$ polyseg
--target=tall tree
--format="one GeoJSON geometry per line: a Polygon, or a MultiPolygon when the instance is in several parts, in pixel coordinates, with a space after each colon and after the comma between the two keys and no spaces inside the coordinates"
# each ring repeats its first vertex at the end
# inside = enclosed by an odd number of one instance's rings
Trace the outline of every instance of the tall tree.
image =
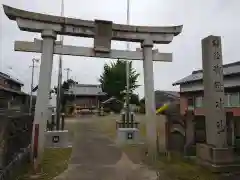
{"type": "MultiPolygon", "coordinates": [[[[113,62],[109,64],[106,64],[105,63],[103,72],[99,80],[101,84],[103,91],[107,93],[109,97],[112,97],[113,96],[119,99],[119,100],[123,100],[124,96],[124,92],[126,89],[126,61],[120,60],[115,61],[117,62],[113,62]]],[[[132,62],[130,62],[129,69],[129,78],[130,92],[132,93],[139,85],[137,84],[137,80],[139,76],[139,72],[138,74],[135,69],[132,66],[132,62]]]]}

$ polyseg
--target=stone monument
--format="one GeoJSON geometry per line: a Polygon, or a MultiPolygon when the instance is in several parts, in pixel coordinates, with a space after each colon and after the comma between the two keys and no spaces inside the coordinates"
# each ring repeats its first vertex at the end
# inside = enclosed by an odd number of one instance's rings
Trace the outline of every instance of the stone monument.
{"type": "Polygon", "coordinates": [[[221,38],[218,36],[210,36],[202,40],[202,61],[203,73],[204,95],[204,110],[206,125],[206,144],[197,144],[197,158],[199,163],[205,166],[210,167],[212,171],[229,171],[229,168],[233,166],[234,159],[233,154],[233,149],[227,145],[227,138],[226,117],[224,105],[224,93],[223,72],[222,59],[221,38]]]}

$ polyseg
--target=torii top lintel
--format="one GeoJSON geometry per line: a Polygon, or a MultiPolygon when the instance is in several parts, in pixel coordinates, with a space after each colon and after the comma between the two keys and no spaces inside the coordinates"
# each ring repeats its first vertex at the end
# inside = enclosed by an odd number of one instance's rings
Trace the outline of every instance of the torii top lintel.
{"type": "MultiPolygon", "coordinates": [[[[95,21],[91,21],[57,16],[50,15],[32,12],[14,8],[3,4],[4,11],[6,15],[7,15],[9,19],[17,21],[19,28],[24,31],[37,32],[41,33],[44,29],[44,27],[51,27],[57,34],[75,36],[94,38],[95,34],[95,29],[96,25],[95,21]]],[[[116,24],[112,23],[112,40],[126,41],[137,42],[142,42],[146,37],[150,37],[154,43],[161,44],[167,44],[171,42],[174,36],[176,36],[181,33],[183,27],[182,25],[178,26],[166,26],[162,27],[146,26],[133,26],[120,24],[116,24]]]]}

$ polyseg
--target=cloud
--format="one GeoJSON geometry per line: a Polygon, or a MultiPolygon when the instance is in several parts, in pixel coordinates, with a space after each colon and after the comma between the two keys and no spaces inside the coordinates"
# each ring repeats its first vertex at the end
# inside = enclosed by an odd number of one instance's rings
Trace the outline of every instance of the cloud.
{"type": "MultiPolygon", "coordinates": [[[[151,0],[145,1],[131,0],[130,23],[138,25],[152,25],[156,26],[175,25],[184,24],[183,33],[174,38],[173,42],[168,45],[156,45],[160,52],[173,52],[174,58],[172,63],[159,62],[154,64],[155,89],[163,89],[178,90],[178,87],[171,87],[173,82],[191,73],[193,70],[201,68],[201,39],[211,34],[222,36],[224,64],[238,60],[238,44],[240,41],[240,37],[237,35],[240,29],[239,19],[240,13],[238,9],[240,5],[240,1],[236,0],[227,1],[225,0],[203,0],[199,1],[187,0],[151,0]]],[[[18,28],[15,22],[8,20],[1,7],[0,17],[1,29],[0,35],[1,41],[1,55],[0,60],[1,70],[8,71],[6,67],[13,66],[12,71],[22,79],[25,83],[25,90],[29,92],[31,71],[30,67],[32,58],[40,58],[40,54],[17,52],[13,51],[14,40],[33,40],[33,38],[40,38],[41,35],[27,32],[21,32],[18,28]]],[[[117,23],[126,23],[126,1],[112,0],[106,0],[102,1],[96,0],[90,0],[86,1],[80,0],[65,0],[65,16],[79,18],[88,20],[101,19],[111,20],[117,23]]],[[[77,57],[64,56],[64,68],[68,67],[72,69],[70,76],[76,77],[77,80],[82,83],[97,83],[97,79],[102,71],[103,66],[105,62],[109,62],[109,60],[95,58],[77,57]]],[[[18,8],[37,12],[60,15],[60,0],[31,0],[2,0],[4,5],[5,4],[18,8]]],[[[71,44],[81,46],[93,46],[93,40],[73,37],[64,37],[64,44],[71,44]]],[[[133,65],[141,75],[139,79],[139,84],[143,85],[143,70],[141,61],[134,61],[133,65]]],[[[54,60],[52,84],[56,84],[58,56],[54,56],[54,60]]],[[[122,42],[113,42],[112,47],[118,49],[126,49],[126,44],[122,42]]],[[[142,85],[138,90],[141,96],[145,93],[142,85]]],[[[135,49],[139,45],[131,44],[131,49],[135,49]]],[[[37,83],[39,68],[37,70],[35,82],[37,83]]]]}

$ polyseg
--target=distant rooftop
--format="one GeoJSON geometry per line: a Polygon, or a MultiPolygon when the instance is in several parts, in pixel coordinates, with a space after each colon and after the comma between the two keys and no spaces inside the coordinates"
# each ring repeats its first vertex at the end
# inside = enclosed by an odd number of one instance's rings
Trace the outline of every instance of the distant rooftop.
{"type": "Polygon", "coordinates": [[[156,90],[155,93],[155,95],[160,94],[158,93],[164,94],[169,97],[176,98],[180,98],[180,96],[179,92],[175,91],[170,91],[160,90],[156,90]]]}
{"type": "Polygon", "coordinates": [[[27,95],[27,94],[21,91],[17,91],[9,88],[4,87],[0,85],[0,90],[2,90],[6,92],[9,92],[20,95],[27,95]]]}
{"type": "Polygon", "coordinates": [[[67,93],[77,95],[94,96],[99,96],[107,94],[103,92],[101,86],[98,84],[76,84],[71,87],[70,88],[67,93]]]}
{"type": "MultiPolygon", "coordinates": [[[[175,91],[160,90],[155,90],[155,98],[157,99],[161,98],[162,99],[170,99],[168,98],[175,99],[179,99],[180,97],[180,96],[179,92],[175,91]]],[[[144,97],[143,99],[145,99],[144,97]]]]}
{"type": "Polygon", "coordinates": [[[22,86],[24,85],[23,82],[22,82],[18,79],[7,73],[0,72],[0,77],[2,77],[6,79],[14,82],[22,86]]]}
{"type": "MultiPolygon", "coordinates": [[[[173,82],[173,86],[177,85],[184,84],[196,81],[199,81],[203,79],[203,70],[195,70],[197,71],[193,71],[191,75],[185,77],[179,80],[174,83],[173,82]]],[[[240,61],[237,61],[235,62],[223,65],[223,72],[224,76],[227,76],[239,74],[240,76],[240,61]]]]}

